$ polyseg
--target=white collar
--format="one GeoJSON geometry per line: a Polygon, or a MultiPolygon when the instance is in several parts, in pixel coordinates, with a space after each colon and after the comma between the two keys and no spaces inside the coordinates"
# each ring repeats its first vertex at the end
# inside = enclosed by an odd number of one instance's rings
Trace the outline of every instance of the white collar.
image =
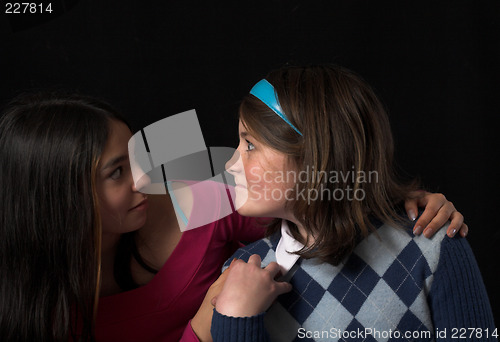
{"type": "Polygon", "coordinates": [[[282,275],[285,275],[293,266],[297,261],[299,259],[299,255],[293,253],[298,251],[305,246],[299,242],[292,237],[286,220],[282,220],[281,229],[281,237],[276,249],[276,260],[280,267],[282,275]]]}

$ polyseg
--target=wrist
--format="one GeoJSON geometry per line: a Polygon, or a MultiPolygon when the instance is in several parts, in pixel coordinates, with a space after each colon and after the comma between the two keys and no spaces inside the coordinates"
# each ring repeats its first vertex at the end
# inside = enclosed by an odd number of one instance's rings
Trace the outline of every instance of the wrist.
{"type": "Polygon", "coordinates": [[[208,314],[203,310],[199,310],[189,323],[193,332],[196,336],[200,342],[213,341],[210,333],[210,328],[212,317],[212,309],[208,314]]]}
{"type": "Polygon", "coordinates": [[[218,298],[215,307],[216,311],[221,314],[230,317],[250,317],[258,315],[266,311],[260,308],[260,307],[246,302],[240,298],[236,299],[232,299],[225,300],[225,298],[218,298]]]}

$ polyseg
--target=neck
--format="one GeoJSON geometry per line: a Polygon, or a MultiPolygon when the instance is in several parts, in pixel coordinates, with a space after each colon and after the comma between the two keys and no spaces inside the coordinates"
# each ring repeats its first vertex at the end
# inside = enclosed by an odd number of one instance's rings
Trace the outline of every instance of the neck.
{"type": "Polygon", "coordinates": [[[304,241],[304,242],[308,241],[307,245],[308,247],[310,246],[314,243],[315,239],[313,235],[307,232],[307,231],[301,223],[297,220],[293,214],[291,214],[286,217],[283,218],[289,221],[294,223],[297,227],[300,234],[304,241]]]}
{"type": "Polygon", "coordinates": [[[111,257],[111,259],[114,259],[114,256],[121,234],[111,233],[102,233],[102,247],[101,245],[102,261],[106,258],[111,257]]]}
{"type": "Polygon", "coordinates": [[[114,279],[114,263],[117,245],[121,234],[102,233],[101,260],[101,278],[100,295],[103,296],[115,293],[117,292],[119,288],[114,279]]]}

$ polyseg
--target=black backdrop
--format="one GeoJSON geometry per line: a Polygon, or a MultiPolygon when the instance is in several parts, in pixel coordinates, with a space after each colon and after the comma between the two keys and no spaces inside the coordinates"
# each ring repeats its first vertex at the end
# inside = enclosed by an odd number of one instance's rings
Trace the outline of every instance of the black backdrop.
{"type": "Polygon", "coordinates": [[[499,155],[498,120],[494,121],[499,112],[500,2],[495,0],[408,1],[404,0],[386,1],[333,0],[327,1],[174,1],[148,2],[124,0],[51,1],[54,12],[46,15],[6,14],[4,3],[0,17],[0,100],[2,105],[21,91],[43,88],[72,89],[104,98],[119,108],[137,130],[162,118],[193,108],[197,110],[207,146],[235,146],[237,131],[236,111],[240,98],[268,71],[285,63],[335,62],[358,72],[374,87],[388,108],[396,141],[397,162],[409,176],[419,176],[429,190],[443,192],[465,216],[471,230],[468,239],[474,250],[487,287],[497,324],[500,320],[499,269],[496,249],[500,242],[497,159],[499,155]]]}

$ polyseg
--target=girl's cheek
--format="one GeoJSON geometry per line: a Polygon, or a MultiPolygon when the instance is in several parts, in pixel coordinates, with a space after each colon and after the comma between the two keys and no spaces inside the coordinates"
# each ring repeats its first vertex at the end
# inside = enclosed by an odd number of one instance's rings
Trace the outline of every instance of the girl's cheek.
{"type": "Polygon", "coordinates": [[[253,185],[263,185],[263,175],[262,177],[263,171],[257,167],[253,166],[251,167],[246,167],[245,170],[245,175],[247,182],[248,186],[253,185]]]}

